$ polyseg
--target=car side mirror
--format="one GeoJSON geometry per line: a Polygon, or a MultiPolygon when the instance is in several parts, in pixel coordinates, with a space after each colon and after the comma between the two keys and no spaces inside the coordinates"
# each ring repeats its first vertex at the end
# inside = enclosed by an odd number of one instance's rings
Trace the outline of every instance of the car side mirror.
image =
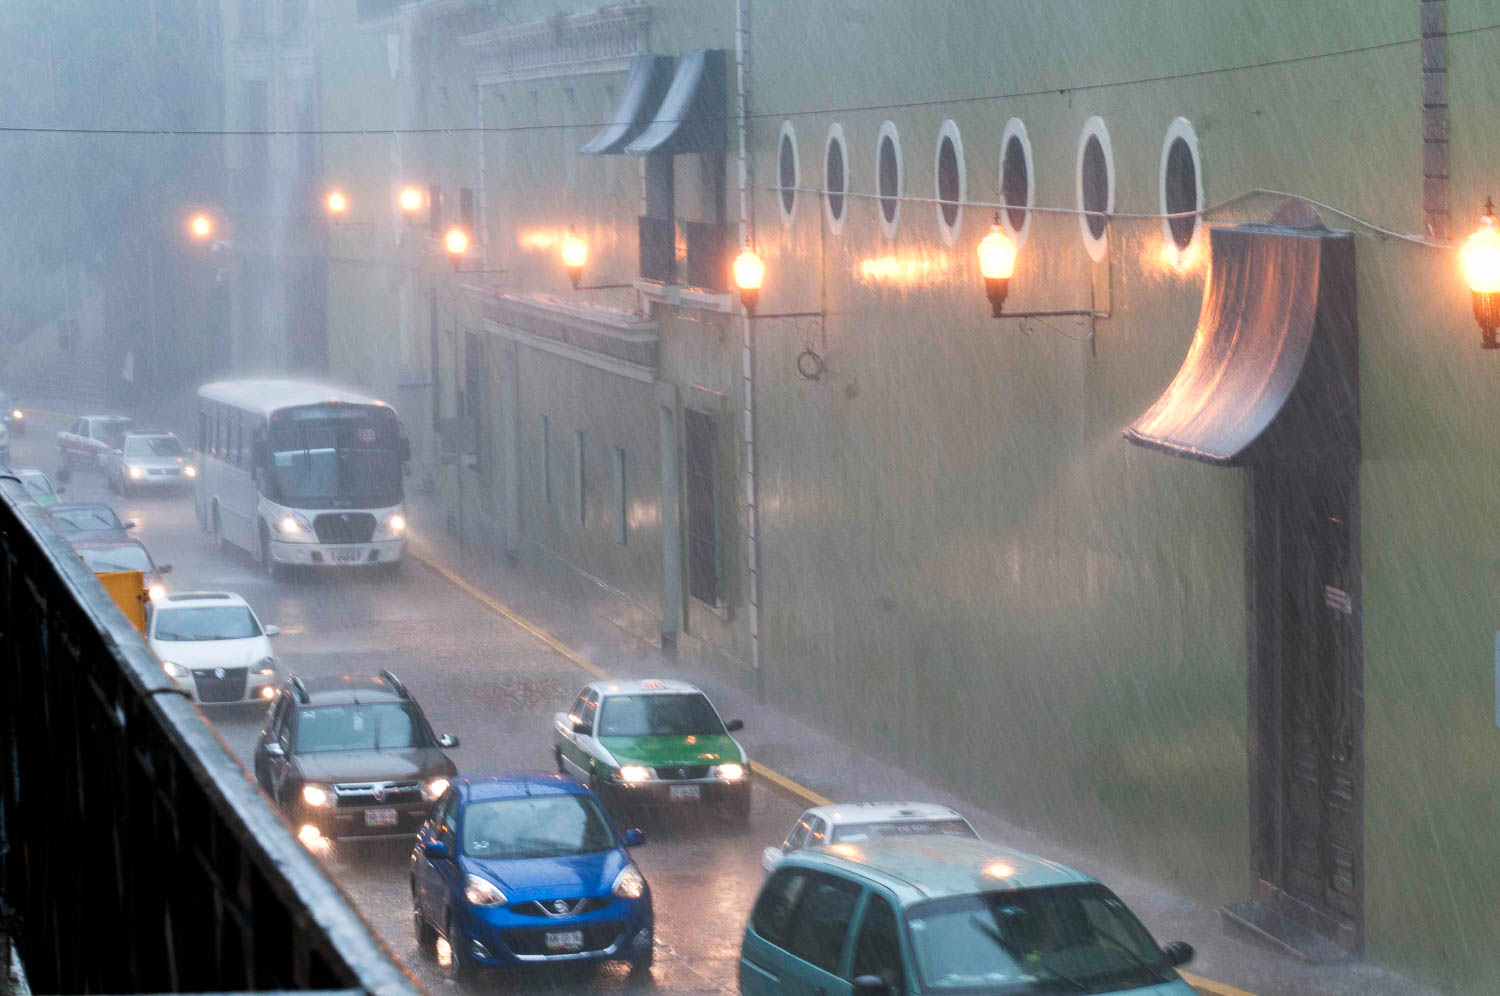
{"type": "Polygon", "coordinates": [[[265,625],[263,628],[264,635],[268,637],[276,637],[281,634],[281,630],[276,625],[265,625]]]}
{"type": "Polygon", "coordinates": [[[856,996],[887,996],[890,992],[890,988],[885,981],[878,976],[872,975],[864,975],[855,978],[852,983],[852,993],[856,996]]]}
{"type": "Polygon", "coordinates": [[[630,828],[623,831],[622,836],[625,844],[632,847],[637,846],[642,846],[645,842],[645,836],[642,830],[637,828],[630,828]]]}
{"type": "Polygon", "coordinates": [[[116,456],[123,456],[123,452],[122,449],[117,448],[112,450],[113,454],[116,456]]]}
{"type": "Polygon", "coordinates": [[[591,725],[582,721],[573,721],[572,726],[573,732],[586,735],[591,735],[592,731],[591,725]]]}
{"type": "Polygon", "coordinates": [[[285,751],[279,742],[271,741],[264,745],[265,754],[269,757],[276,758],[281,758],[285,757],[285,751]]]}
{"type": "Polygon", "coordinates": [[[1190,944],[1180,941],[1172,941],[1163,946],[1162,950],[1170,965],[1174,967],[1189,963],[1195,956],[1195,950],[1190,944]]]}
{"type": "Polygon", "coordinates": [[[774,870],[786,856],[784,851],[778,847],[771,846],[765,848],[762,853],[762,867],[768,872],[774,870]]]}
{"type": "Polygon", "coordinates": [[[54,490],[56,494],[61,495],[67,491],[67,487],[62,485],[57,485],[54,490]]]}
{"type": "Polygon", "coordinates": [[[447,859],[450,855],[446,842],[435,839],[430,839],[423,846],[424,854],[430,859],[447,859]]]}
{"type": "Polygon", "coordinates": [[[57,471],[56,476],[59,482],[65,483],[71,480],[71,471],[67,466],[63,466],[57,471]]]}
{"type": "Polygon", "coordinates": [[[437,745],[443,748],[457,748],[460,744],[459,738],[449,733],[443,733],[437,737],[437,745]]]}
{"type": "Polygon", "coordinates": [[[741,730],[744,728],[744,721],[739,719],[729,720],[725,727],[728,732],[733,732],[741,730]]]}
{"type": "Polygon", "coordinates": [[[163,575],[171,573],[173,566],[170,564],[157,565],[156,571],[159,575],[163,575]]]}
{"type": "Polygon", "coordinates": [[[136,528],[137,523],[134,521],[131,521],[123,523],[123,528],[127,530],[136,528]]]}

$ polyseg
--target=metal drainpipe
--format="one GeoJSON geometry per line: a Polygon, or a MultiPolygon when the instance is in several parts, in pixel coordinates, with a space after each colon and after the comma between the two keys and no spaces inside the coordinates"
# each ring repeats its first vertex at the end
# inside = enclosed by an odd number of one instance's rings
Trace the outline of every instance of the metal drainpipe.
{"type": "MultiPolygon", "coordinates": [[[[757,697],[763,701],[765,692],[760,655],[760,581],[759,558],[758,484],[755,442],[755,354],[752,322],[748,312],[741,309],[742,339],[743,425],[745,456],[745,505],[748,594],[748,621],[751,663],[757,697]]],[[[744,246],[753,235],[753,223],[750,199],[750,161],[747,153],[748,137],[748,95],[749,79],[748,60],[749,0],[738,0],[736,12],[736,36],[738,125],[738,177],[740,197],[740,244],[744,246]]]]}

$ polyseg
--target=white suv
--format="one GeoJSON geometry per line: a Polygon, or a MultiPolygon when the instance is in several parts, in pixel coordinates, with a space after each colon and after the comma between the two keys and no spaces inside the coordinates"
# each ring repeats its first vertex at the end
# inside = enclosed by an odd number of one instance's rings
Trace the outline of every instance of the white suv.
{"type": "Polygon", "coordinates": [[[242,596],[227,592],[189,592],[163,595],[151,601],[147,630],[148,643],[176,684],[201,704],[270,701],[280,680],[279,666],[268,639],[280,634],[276,626],[263,626],[242,596]]]}

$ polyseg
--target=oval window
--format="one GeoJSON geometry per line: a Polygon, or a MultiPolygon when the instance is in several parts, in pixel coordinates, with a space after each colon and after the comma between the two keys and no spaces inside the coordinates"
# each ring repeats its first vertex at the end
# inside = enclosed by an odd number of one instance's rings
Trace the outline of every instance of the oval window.
{"type": "Polygon", "coordinates": [[[845,193],[847,185],[845,145],[841,125],[834,124],[830,127],[825,150],[825,176],[824,180],[825,204],[831,229],[836,232],[841,229],[845,206],[845,193]]]}
{"type": "Polygon", "coordinates": [[[956,124],[950,120],[945,120],[941,127],[935,158],[934,174],[939,226],[945,241],[951,244],[956,240],[962,215],[962,203],[965,197],[965,180],[961,138],[956,124]]]}
{"type": "Polygon", "coordinates": [[[1002,216],[1010,234],[1019,240],[1026,233],[1029,220],[1029,211],[1032,201],[1032,154],[1024,123],[1013,117],[1007,124],[1003,138],[999,188],[1005,209],[1002,216]]]}
{"type": "Polygon", "coordinates": [[[1080,138],[1076,179],[1077,202],[1079,207],[1081,228],[1087,250],[1094,261],[1103,261],[1108,251],[1108,215],[1114,211],[1114,169],[1108,132],[1102,119],[1095,115],[1089,119],[1080,138]]]}
{"type": "Polygon", "coordinates": [[[877,182],[882,226],[887,236],[894,236],[899,222],[902,181],[900,156],[897,133],[893,123],[888,121],[882,124],[877,147],[877,182]]]}
{"type": "Polygon", "coordinates": [[[800,177],[800,171],[794,130],[791,121],[785,121],[782,125],[778,149],[778,171],[779,201],[783,222],[789,224],[794,216],[800,177]]]}
{"type": "Polygon", "coordinates": [[[1178,117],[1170,125],[1163,143],[1160,177],[1160,198],[1164,224],[1164,234],[1178,250],[1187,250],[1199,232],[1203,197],[1202,180],[1197,139],[1191,123],[1184,118],[1178,117]]]}

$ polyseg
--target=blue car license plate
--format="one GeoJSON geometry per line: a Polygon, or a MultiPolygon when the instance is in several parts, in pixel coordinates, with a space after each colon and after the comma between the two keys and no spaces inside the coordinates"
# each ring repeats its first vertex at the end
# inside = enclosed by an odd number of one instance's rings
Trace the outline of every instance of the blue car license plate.
{"type": "Polygon", "coordinates": [[[583,934],[581,930],[571,930],[567,931],[548,931],[545,935],[545,946],[549,951],[566,952],[579,951],[583,945],[583,934]]]}

